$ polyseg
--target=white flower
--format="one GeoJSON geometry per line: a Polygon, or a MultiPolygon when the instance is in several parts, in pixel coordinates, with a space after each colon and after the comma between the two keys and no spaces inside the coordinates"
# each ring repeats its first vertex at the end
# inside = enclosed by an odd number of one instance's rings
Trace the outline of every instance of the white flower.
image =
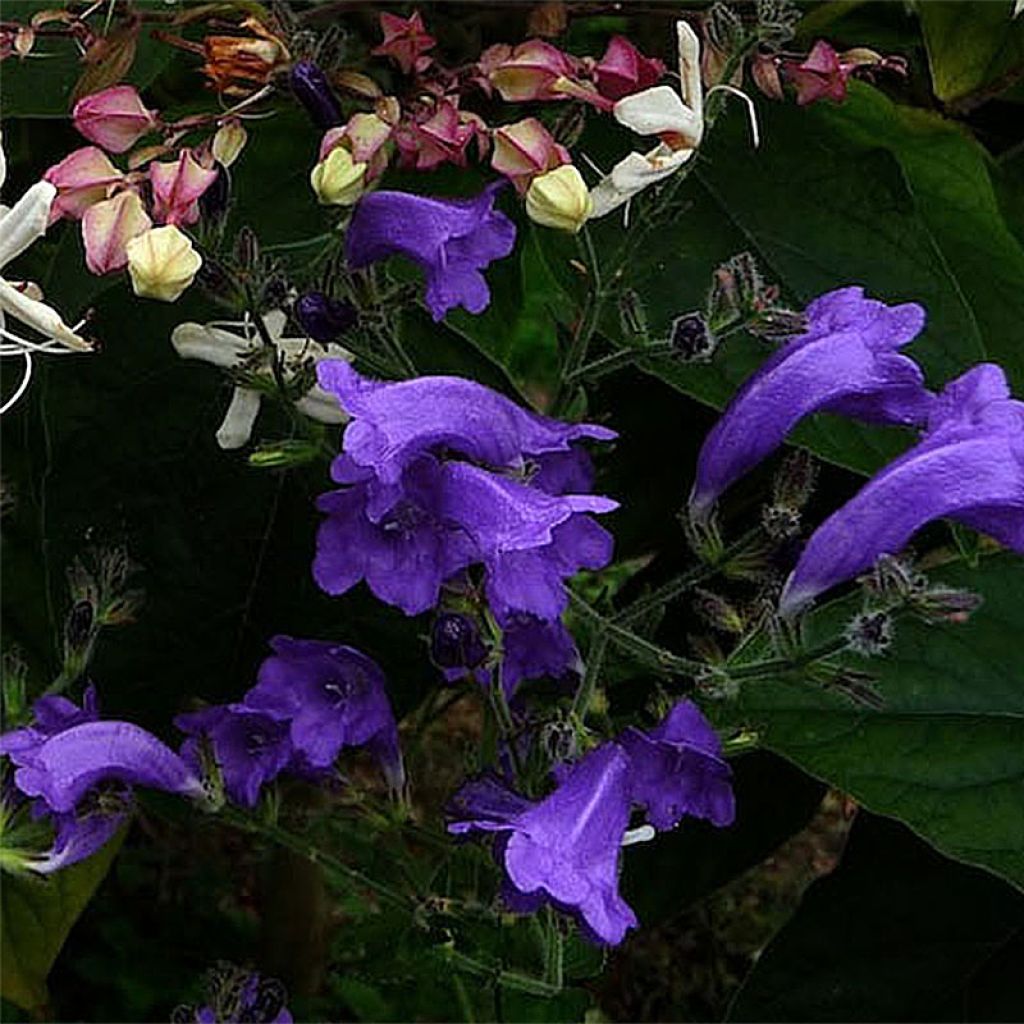
{"type": "MultiPolygon", "coordinates": [[[[249,318],[243,321],[180,324],[172,334],[172,344],[180,356],[187,359],[198,359],[226,369],[243,370],[252,376],[266,378],[268,383],[274,380],[274,362],[279,361],[284,380],[289,381],[306,365],[326,359],[352,359],[351,353],[335,343],[323,345],[309,338],[282,338],[287,318],[283,310],[273,310],[264,315],[263,324],[273,345],[272,349],[265,345],[258,330],[249,318]],[[240,329],[240,333],[225,327],[240,329]]],[[[238,384],[216,437],[222,449],[238,448],[248,443],[259,409],[263,390],[238,384]]],[[[312,418],[328,424],[342,424],[348,419],[335,397],[315,383],[295,404],[299,411],[312,418]]]]}
{"type": "MultiPolygon", "coordinates": [[[[591,190],[592,218],[603,216],[625,203],[642,190],[672,175],[693,156],[701,142],[704,131],[704,95],[701,76],[700,43],[696,34],[684,20],[676,23],[679,65],[680,93],[668,85],[656,86],[622,98],[614,105],[613,114],[618,122],[641,135],[657,135],[661,140],[657,146],[644,154],[633,152],[624,158],[591,190]]],[[[754,145],[759,143],[753,104],[749,97],[731,85],[719,84],[707,92],[726,91],[744,100],[750,112],[754,145]]]]}
{"type": "MultiPolygon", "coordinates": [[[[19,356],[25,360],[25,369],[22,379],[13,395],[0,406],[0,415],[12,407],[25,392],[31,378],[33,354],[59,354],[74,351],[91,351],[91,345],[75,332],[81,325],[71,328],[65,323],[56,310],[42,301],[38,288],[27,283],[8,279],[3,276],[5,267],[45,233],[50,207],[56,196],[56,188],[48,182],[40,181],[35,184],[10,208],[0,206],[0,356],[19,356]],[[6,322],[9,315],[42,336],[42,342],[22,337],[9,329],[6,322]]],[[[0,138],[0,187],[6,177],[6,163],[0,138]]]]}

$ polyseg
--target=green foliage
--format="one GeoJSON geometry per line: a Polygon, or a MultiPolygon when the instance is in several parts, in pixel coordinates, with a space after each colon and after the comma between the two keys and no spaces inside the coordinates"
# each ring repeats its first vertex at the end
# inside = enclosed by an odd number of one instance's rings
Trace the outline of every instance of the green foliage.
{"type": "Polygon", "coordinates": [[[1024,897],[992,877],[942,857],[902,825],[862,812],[854,825],[843,861],[836,872],[812,885],[796,914],[764,952],[730,1009],[729,1021],[848,1021],[853,1020],[964,1021],[1016,1020],[1024,1013],[1021,989],[1011,965],[1020,963],[1024,930],[1024,897]]]}
{"type": "Polygon", "coordinates": [[[4,876],[2,884],[3,898],[0,902],[0,996],[16,1005],[34,1013],[46,1013],[49,999],[46,979],[71,929],[108,871],[125,835],[123,829],[118,836],[91,858],[44,879],[31,876],[4,876]]]}
{"type": "MultiPolygon", "coordinates": [[[[899,818],[948,855],[983,867],[1024,888],[1024,693],[1019,684],[1023,661],[1019,637],[1024,625],[1024,611],[1020,599],[1020,562],[1016,556],[1004,555],[984,560],[976,571],[959,564],[934,574],[934,579],[982,593],[986,603],[964,624],[927,625],[914,621],[899,622],[892,651],[872,661],[845,654],[844,665],[876,676],[885,705],[879,711],[863,708],[805,681],[777,679],[747,683],[727,717],[757,729],[765,745],[793,761],[808,772],[849,793],[870,810],[899,818]]],[[[810,641],[833,631],[859,609],[853,598],[828,605],[810,618],[810,641]]]]}

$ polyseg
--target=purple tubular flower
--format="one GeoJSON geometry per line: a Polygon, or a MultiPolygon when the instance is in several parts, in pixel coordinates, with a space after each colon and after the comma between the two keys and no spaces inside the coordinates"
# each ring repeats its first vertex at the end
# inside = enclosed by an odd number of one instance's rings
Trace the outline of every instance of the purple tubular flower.
{"type": "Polygon", "coordinates": [[[349,300],[332,298],[319,291],[312,291],[304,294],[297,299],[294,306],[294,313],[301,326],[311,338],[322,343],[327,343],[332,341],[355,325],[358,320],[358,310],[349,300]]]}
{"type": "Polygon", "coordinates": [[[293,65],[290,72],[290,83],[293,91],[317,127],[324,130],[341,124],[343,118],[340,106],[322,69],[311,60],[300,60],[293,65]]]}
{"type": "Polygon", "coordinates": [[[91,721],[75,725],[29,746],[0,744],[0,752],[8,753],[16,766],[15,783],[29,797],[41,797],[51,811],[60,813],[73,811],[81,799],[97,784],[109,781],[137,784],[195,798],[205,796],[202,783],[185,761],[150,733],[131,723],[120,721],[91,721]]]}
{"type": "Polygon", "coordinates": [[[492,778],[467,785],[455,798],[449,832],[464,835],[475,831],[494,832],[501,836],[495,850],[506,872],[512,905],[517,909],[532,909],[545,900],[576,917],[589,937],[604,944],[618,944],[638,920],[618,892],[618,860],[620,847],[630,819],[629,759],[615,743],[596,748],[564,774],[554,792],[536,804],[508,791],[492,778]]]}
{"type": "Polygon", "coordinates": [[[356,649],[327,642],[276,636],[269,643],[275,653],[260,666],[257,683],[245,696],[245,706],[290,723],[291,742],[314,769],[331,766],[343,747],[364,746],[376,757],[391,788],[400,789],[404,783],[404,773],[398,739],[397,727],[386,693],[384,674],[376,663],[356,649]]]}
{"type": "Polygon", "coordinates": [[[432,623],[430,649],[432,661],[443,673],[447,681],[453,682],[475,673],[487,658],[489,648],[482,638],[478,624],[471,616],[462,613],[445,611],[438,614],[432,623]]]}
{"type": "Polygon", "coordinates": [[[491,261],[508,256],[514,247],[516,232],[514,223],[494,207],[495,197],[505,182],[496,182],[486,187],[475,199],[447,200],[394,191],[376,191],[363,196],[356,205],[346,236],[346,253],[350,267],[357,269],[395,254],[406,256],[420,266],[426,278],[426,302],[435,320],[440,320],[452,308],[462,306],[472,313],[481,313],[490,302],[490,291],[481,272],[491,261]]]}
{"type": "Polygon", "coordinates": [[[50,850],[40,857],[31,859],[30,866],[34,872],[45,875],[51,874],[88,858],[97,852],[113,838],[131,814],[133,802],[129,791],[124,791],[121,810],[111,810],[112,794],[106,794],[103,809],[73,813],[52,815],[55,831],[55,838],[50,850]]]}
{"type": "Polygon", "coordinates": [[[926,314],[920,306],[910,303],[891,307],[879,301],[866,299],[861,287],[846,287],[823,295],[807,306],[808,330],[779,348],[744,384],[707,437],[698,459],[696,479],[689,503],[692,516],[705,521],[721,492],[774,451],[802,418],[816,412],[832,412],[870,422],[904,425],[923,425],[936,398],[925,389],[919,365],[898,351],[923,329],[926,314]]]}
{"type": "Polygon", "coordinates": [[[210,707],[197,712],[181,715],[175,719],[175,725],[191,737],[182,745],[181,755],[198,770],[200,765],[199,735],[208,736],[223,778],[226,792],[237,803],[250,807],[256,806],[262,785],[276,778],[288,765],[293,753],[288,723],[240,703],[210,707]]]}
{"type": "Polygon", "coordinates": [[[343,437],[344,460],[353,466],[372,471],[382,482],[396,483],[405,467],[426,449],[446,449],[493,468],[522,469],[526,459],[567,452],[572,465],[561,467],[559,479],[587,480],[587,456],[573,448],[573,443],[586,439],[609,441],[618,436],[613,430],[594,424],[565,424],[529,411],[504,396],[474,381],[451,376],[427,376],[399,382],[380,382],[362,376],[345,360],[322,360],[317,367],[319,385],[336,395],[351,420],[343,437]]]}
{"type": "Polygon", "coordinates": [[[686,699],[678,701],[660,724],[646,733],[634,727],[627,728],[616,740],[629,756],[632,801],[645,807],[648,821],[659,830],[673,829],[685,815],[703,818],[718,826],[730,825],[735,817],[735,802],[731,784],[731,769],[721,756],[721,746],[718,736],[694,704],[686,699]]]}
{"type": "Polygon", "coordinates": [[[869,569],[882,554],[897,554],[917,530],[934,519],[948,517],[990,535],[1012,549],[1024,553],[1024,402],[1012,399],[1002,369],[992,364],[979,364],[948,385],[936,403],[921,441],[878,473],[851,500],[826,520],[811,536],[780,598],[780,613],[791,616],[827,590],[869,569]]]}

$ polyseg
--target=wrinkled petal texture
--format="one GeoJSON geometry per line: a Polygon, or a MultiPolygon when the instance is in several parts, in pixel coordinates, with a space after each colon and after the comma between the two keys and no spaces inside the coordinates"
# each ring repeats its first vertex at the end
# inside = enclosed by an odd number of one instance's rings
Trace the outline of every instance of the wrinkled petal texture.
{"type": "Polygon", "coordinates": [[[915,362],[897,351],[918,334],[924,325],[925,311],[914,303],[890,307],[881,302],[864,298],[861,287],[848,287],[824,295],[807,307],[809,329],[783,346],[767,360],[741,388],[709,434],[700,453],[690,507],[696,518],[706,518],[720,493],[774,451],[802,418],[815,412],[830,411],[873,422],[919,426],[925,422],[935,397],[924,388],[922,372],[915,362]]]}

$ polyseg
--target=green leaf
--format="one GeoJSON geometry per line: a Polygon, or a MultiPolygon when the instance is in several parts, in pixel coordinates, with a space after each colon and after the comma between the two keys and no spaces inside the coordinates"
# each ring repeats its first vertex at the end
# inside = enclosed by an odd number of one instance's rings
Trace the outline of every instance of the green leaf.
{"type": "Polygon", "coordinates": [[[42,1012],[48,1002],[46,979],[71,929],[105,876],[119,849],[126,830],[122,829],[104,848],[90,858],[44,879],[20,876],[4,876],[0,901],[0,995],[25,1010],[42,1012]]]}
{"type": "MultiPolygon", "coordinates": [[[[683,209],[672,222],[655,226],[627,273],[646,301],[653,336],[664,336],[674,315],[703,306],[712,267],[741,250],[753,251],[768,280],[780,283],[788,300],[801,304],[830,289],[855,282],[886,302],[920,301],[928,311],[928,328],[908,350],[921,363],[935,388],[985,358],[1001,362],[1018,391],[1024,386],[1024,348],[1019,341],[1019,324],[1024,318],[1024,250],[1006,225],[992,185],[988,155],[957,125],[928,112],[896,105],[876,90],[855,82],[843,106],[820,104],[803,109],[787,104],[760,104],[763,144],[752,151],[742,113],[731,109],[708,141],[696,173],[682,186],[683,209]]],[[[646,368],[688,395],[720,408],[767,354],[767,347],[746,338],[728,338],[710,366],[681,365],[664,359],[646,368]]],[[[870,473],[907,443],[899,435],[824,416],[808,420],[793,438],[830,461],[870,473]]],[[[599,222],[601,251],[613,258],[622,224],[615,215],[599,222]]],[[[610,314],[601,325],[614,338],[617,329],[610,314]]]]}
{"type": "Polygon", "coordinates": [[[844,858],[836,872],[812,885],[796,914],[763,953],[734,1002],[728,1018],[734,1021],[819,1021],[886,1020],[901,1021],[1016,1020],[1024,1013],[1024,1000],[1018,980],[1020,939],[1024,932],[1024,897],[980,871],[946,860],[900,824],[862,813],[855,822],[844,858]]]}
{"type": "MultiPolygon", "coordinates": [[[[916,621],[900,622],[892,650],[884,657],[868,660],[849,653],[843,663],[876,676],[885,705],[881,710],[867,710],[814,686],[776,679],[747,683],[729,717],[757,729],[765,745],[854,797],[870,810],[899,818],[949,856],[987,868],[1024,888],[1024,688],[1020,687],[1024,658],[1019,638],[1024,626],[1024,605],[1021,601],[1021,560],[1004,553],[984,561],[976,571],[959,564],[932,574],[934,579],[982,593],[985,604],[964,624],[927,625],[916,621]]],[[[853,597],[827,605],[809,619],[809,644],[832,636],[861,607],[853,597]]]]}
{"type": "Polygon", "coordinates": [[[976,93],[997,94],[1018,79],[1024,69],[1024,21],[1012,17],[1014,0],[992,0],[982,4],[960,0],[960,2],[919,2],[917,7],[927,50],[935,96],[947,104],[969,107],[975,105],[971,101],[976,93]]]}

